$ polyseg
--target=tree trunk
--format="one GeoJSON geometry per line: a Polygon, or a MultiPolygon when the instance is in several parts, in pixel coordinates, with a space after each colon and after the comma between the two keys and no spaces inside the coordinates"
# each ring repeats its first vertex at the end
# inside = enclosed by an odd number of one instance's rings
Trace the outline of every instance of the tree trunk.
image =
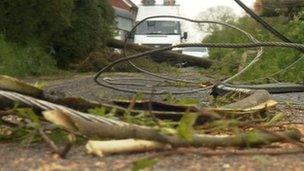
{"type": "MultiPolygon", "coordinates": [[[[172,61],[181,63],[186,62],[186,65],[189,66],[197,66],[201,67],[208,68],[213,64],[213,61],[209,59],[201,58],[196,57],[182,54],[170,51],[166,51],[164,52],[160,52],[152,54],[150,55],[157,61],[172,61]]],[[[141,52],[153,50],[154,48],[147,46],[137,45],[132,43],[128,43],[127,46],[128,49],[141,52]]],[[[113,39],[108,42],[108,46],[115,48],[122,49],[124,46],[124,42],[117,40],[113,39]]]]}

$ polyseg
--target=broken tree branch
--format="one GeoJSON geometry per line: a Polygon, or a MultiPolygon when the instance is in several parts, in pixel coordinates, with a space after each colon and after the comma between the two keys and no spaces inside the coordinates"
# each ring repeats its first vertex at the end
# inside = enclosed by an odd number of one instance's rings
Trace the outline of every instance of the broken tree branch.
{"type": "Polygon", "coordinates": [[[103,141],[89,141],[86,146],[87,152],[87,153],[95,155],[102,157],[104,155],[111,154],[126,153],[143,152],[159,150],[168,150],[172,147],[168,144],[161,143],[152,141],[140,140],[130,139],[126,139],[128,140],[123,140],[103,141]]]}
{"type": "Polygon", "coordinates": [[[2,75],[0,75],[0,89],[2,90],[6,90],[16,92],[27,95],[35,97],[41,97],[43,93],[43,90],[42,90],[17,79],[8,76],[2,75]]]}
{"type": "Polygon", "coordinates": [[[52,103],[16,93],[4,91],[0,90],[0,97],[9,99],[13,101],[40,108],[47,111],[48,109],[47,115],[53,115],[62,118],[69,118],[64,120],[67,122],[71,122],[66,125],[63,121],[57,123],[56,119],[48,121],[61,126],[67,130],[69,130],[71,125],[74,125],[78,132],[87,137],[107,138],[114,139],[126,139],[130,138],[148,140],[156,141],[170,144],[174,147],[194,146],[198,147],[205,146],[203,147],[230,146],[257,146],[285,140],[283,137],[288,137],[292,139],[299,140],[302,135],[298,130],[290,130],[277,133],[281,136],[275,136],[271,134],[256,132],[246,133],[235,135],[215,136],[203,134],[193,134],[193,141],[190,142],[179,137],[177,134],[173,135],[168,135],[164,134],[158,130],[149,127],[130,124],[124,122],[97,116],[95,116],[77,111],[63,106],[54,104],[52,103]]]}
{"type": "MultiPolygon", "coordinates": [[[[163,51],[165,52],[160,52],[152,54],[151,55],[153,58],[154,59],[158,61],[168,61],[183,62],[187,62],[186,66],[198,66],[206,68],[209,68],[214,62],[209,59],[199,58],[193,56],[185,55],[183,54],[170,51],[163,51]]],[[[153,50],[154,48],[147,46],[138,45],[131,43],[127,43],[127,48],[131,50],[142,52],[153,50]]],[[[108,46],[115,48],[122,49],[124,46],[124,42],[117,40],[113,39],[108,42],[108,46]]]]}

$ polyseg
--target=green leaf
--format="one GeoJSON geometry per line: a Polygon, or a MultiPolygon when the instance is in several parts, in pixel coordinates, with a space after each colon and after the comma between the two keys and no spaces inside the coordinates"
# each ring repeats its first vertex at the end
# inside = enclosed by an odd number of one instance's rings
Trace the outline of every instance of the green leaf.
{"type": "Polygon", "coordinates": [[[184,139],[188,141],[192,141],[193,137],[194,129],[193,131],[193,126],[195,123],[198,117],[198,114],[196,113],[186,113],[182,118],[177,129],[179,136],[184,139]]]}
{"type": "Polygon", "coordinates": [[[39,89],[42,89],[46,87],[47,85],[47,83],[45,82],[36,82],[36,84],[35,82],[33,86],[39,89]]]}
{"type": "Polygon", "coordinates": [[[277,113],[270,121],[265,124],[266,125],[272,125],[277,123],[285,119],[286,117],[287,116],[283,113],[277,113]]]}
{"type": "Polygon", "coordinates": [[[185,98],[181,99],[178,99],[178,100],[176,104],[183,105],[196,105],[200,103],[200,100],[199,99],[191,98],[185,98]]]}
{"type": "Polygon", "coordinates": [[[106,114],[106,108],[104,107],[99,107],[101,108],[90,109],[87,111],[91,114],[92,114],[100,116],[105,116],[106,114]]]}
{"type": "Polygon", "coordinates": [[[36,114],[33,110],[34,109],[28,108],[16,108],[18,109],[13,109],[21,116],[29,119],[35,124],[37,125],[35,126],[41,127],[39,116],[37,115],[36,114]]]}
{"type": "Polygon", "coordinates": [[[139,171],[149,168],[153,167],[158,161],[158,159],[156,158],[150,159],[152,158],[144,158],[142,159],[141,159],[134,163],[132,170],[133,171],[139,171]]]}

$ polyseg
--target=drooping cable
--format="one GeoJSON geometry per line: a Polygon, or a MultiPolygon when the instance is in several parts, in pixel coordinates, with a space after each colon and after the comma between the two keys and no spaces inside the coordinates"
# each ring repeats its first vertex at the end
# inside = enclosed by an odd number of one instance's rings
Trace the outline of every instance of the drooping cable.
{"type": "MultiPolygon", "coordinates": [[[[173,46],[161,48],[145,52],[140,53],[132,56],[119,59],[108,65],[98,72],[94,78],[95,82],[99,85],[116,90],[131,93],[141,93],[150,94],[151,92],[149,91],[133,90],[125,88],[121,88],[110,85],[104,83],[99,81],[98,79],[102,73],[106,71],[115,65],[119,63],[146,56],[147,55],[163,51],[170,50],[174,48],[193,47],[199,47],[220,48],[246,48],[267,47],[278,47],[293,48],[297,49],[302,48],[304,48],[304,44],[285,43],[283,42],[259,42],[255,43],[199,43],[185,44],[181,44],[173,46]]],[[[175,91],[171,92],[164,90],[152,92],[156,95],[167,94],[167,93],[178,94],[182,94],[193,93],[210,89],[212,86],[209,87],[196,89],[185,91],[175,91]]],[[[230,80],[229,78],[225,81],[230,80]]]]}
{"type": "MultiPolygon", "coordinates": [[[[148,17],[142,20],[135,25],[132,29],[126,36],[124,43],[123,53],[125,57],[128,57],[127,52],[127,43],[133,32],[135,32],[138,26],[144,22],[151,19],[159,18],[163,18],[178,19],[187,21],[199,24],[216,24],[231,28],[236,30],[242,33],[249,38],[250,41],[254,42],[258,42],[259,41],[252,36],[252,35],[245,31],[237,27],[230,24],[218,21],[197,20],[195,20],[179,16],[161,15],[157,15],[159,16],[154,16],[148,17]]],[[[148,71],[140,67],[139,67],[131,61],[128,61],[132,66],[141,72],[142,72],[148,75],[159,78],[164,79],[168,81],[182,82],[186,83],[190,83],[195,84],[195,82],[187,80],[172,78],[164,76],[154,73],[148,71]]],[[[256,59],[262,55],[263,51],[263,49],[261,48],[258,53],[256,59]]]]}

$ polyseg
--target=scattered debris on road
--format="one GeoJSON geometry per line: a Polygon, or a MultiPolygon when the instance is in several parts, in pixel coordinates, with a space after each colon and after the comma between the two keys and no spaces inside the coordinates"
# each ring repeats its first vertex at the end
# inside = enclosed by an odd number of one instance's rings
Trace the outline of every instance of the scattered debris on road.
{"type": "Polygon", "coordinates": [[[90,140],[87,146],[88,152],[99,156],[106,154],[146,151],[151,150],[167,150],[170,145],[172,148],[185,147],[258,147],[276,142],[286,142],[294,144],[303,149],[304,147],[300,140],[304,135],[294,127],[284,125],[280,125],[280,121],[284,119],[284,114],[275,112],[276,101],[272,100],[268,92],[264,90],[249,91],[245,93],[230,93],[216,99],[206,107],[202,107],[197,104],[189,105],[183,105],[169,104],[151,101],[140,101],[135,98],[130,101],[115,101],[107,103],[92,102],[81,99],[50,99],[40,96],[42,90],[38,91],[35,87],[10,77],[2,76],[0,81],[11,84],[0,84],[1,118],[5,116],[13,115],[24,119],[18,123],[10,122],[10,120],[5,120],[4,125],[11,127],[23,125],[22,129],[33,129],[38,131],[40,136],[52,147],[55,152],[64,157],[70,149],[75,141],[75,136],[82,137],[87,140],[90,140]],[[55,126],[67,132],[68,142],[64,149],[60,150],[54,142],[48,136],[47,132],[53,131],[55,126]],[[117,144],[114,148],[110,148],[107,144],[117,144]],[[83,105],[82,111],[74,110],[81,108],[77,105],[83,105]],[[57,101],[62,104],[56,104],[57,101]],[[36,92],[39,92],[38,97],[36,92]]]}

